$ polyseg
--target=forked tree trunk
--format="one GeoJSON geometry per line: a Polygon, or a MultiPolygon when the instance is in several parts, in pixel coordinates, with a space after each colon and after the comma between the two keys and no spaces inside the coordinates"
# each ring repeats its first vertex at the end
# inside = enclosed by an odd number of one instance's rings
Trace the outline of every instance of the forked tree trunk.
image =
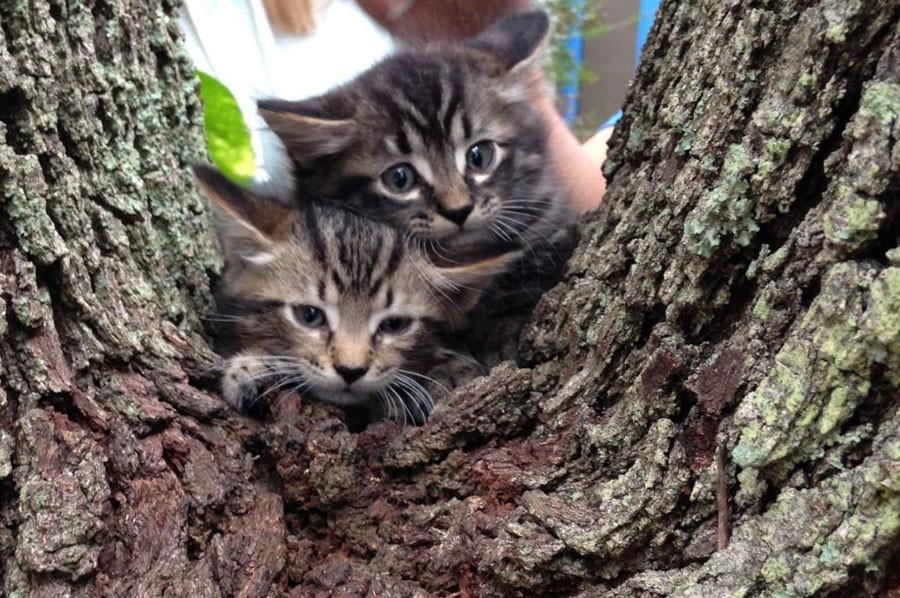
{"type": "Polygon", "coordinates": [[[118,0],[33,2],[0,1],[0,306],[0,554],[8,596],[664,596],[876,594],[896,587],[900,538],[900,45],[899,0],[665,1],[613,143],[609,192],[601,210],[588,218],[565,281],[541,303],[521,342],[528,364],[505,364],[444,400],[426,426],[413,430],[384,422],[351,434],[334,410],[290,396],[277,398],[265,423],[236,416],[215,396],[215,358],[202,335],[201,316],[209,307],[209,283],[219,259],[185,165],[200,153],[199,110],[190,66],[179,46],[174,3],[118,0]]]}

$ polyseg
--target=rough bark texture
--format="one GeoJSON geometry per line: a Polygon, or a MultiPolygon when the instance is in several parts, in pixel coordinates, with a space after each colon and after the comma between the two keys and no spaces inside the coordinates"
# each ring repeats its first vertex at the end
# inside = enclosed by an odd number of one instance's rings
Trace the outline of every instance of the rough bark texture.
{"type": "Polygon", "coordinates": [[[612,147],[609,194],[602,208],[587,219],[564,282],[543,300],[521,339],[526,364],[504,364],[443,400],[426,426],[412,430],[384,422],[351,434],[335,410],[291,396],[278,397],[264,423],[233,415],[212,393],[214,359],[200,332],[217,255],[185,167],[200,146],[191,69],[178,46],[173,5],[122,1],[0,2],[0,212],[0,287],[5,313],[0,325],[0,553],[5,592],[11,596],[675,596],[875,594],[896,587],[900,522],[900,6],[898,0],[665,1],[612,147]],[[720,515],[732,532],[727,547],[717,550],[720,515]]]}

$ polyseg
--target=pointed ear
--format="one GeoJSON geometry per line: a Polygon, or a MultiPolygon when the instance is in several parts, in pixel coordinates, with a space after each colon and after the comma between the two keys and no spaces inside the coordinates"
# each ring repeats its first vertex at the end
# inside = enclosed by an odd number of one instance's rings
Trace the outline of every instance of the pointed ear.
{"type": "Polygon", "coordinates": [[[438,275],[438,285],[444,287],[450,294],[457,308],[464,313],[475,307],[484,291],[496,277],[504,272],[516,261],[521,257],[522,251],[510,251],[475,262],[453,265],[439,265],[434,267],[438,275]]]}
{"type": "Polygon", "coordinates": [[[196,165],[193,169],[197,186],[214,209],[216,227],[228,262],[241,262],[257,265],[266,263],[274,259],[279,244],[288,238],[295,215],[294,210],[274,200],[258,196],[234,184],[213,168],[196,165]]]}
{"type": "MultiPolygon", "coordinates": [[[[349,114],[343,114],[327,109],[329,95],[308,100],[293,102],[278,100],[259,100],[258,111],[269,127],[281,140],[292,159],[300,163],[313,159],[338,153],[347,147],[353,140],[357,127],[349,114]]],[[[339,99],[334,97],[335,104],[342,104],[339,99]]]]}
{"type": "Polygon", "coordinates": [[[520,71],[535,63],[540,57],[549,36],[549,19],[544,11],[532,11],[502,18],[491,27],[468,42],[470,47],[489,54],[495,58],[506,72],[520,71]]]}

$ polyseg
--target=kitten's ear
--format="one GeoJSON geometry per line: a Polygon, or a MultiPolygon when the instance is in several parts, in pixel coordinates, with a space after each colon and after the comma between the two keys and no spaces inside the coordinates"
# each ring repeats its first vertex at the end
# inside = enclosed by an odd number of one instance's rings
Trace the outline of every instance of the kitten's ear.
{"type": "Polygon", "coordinates": [[[521,70],[539,60],[543,48],[549,36],[549,19],[544,11],[532,11],[502,18],[491,27],[468,42],[469,46],[489,54],[496,58],[507,72],[521,70]]]}
{"type": "Polygon", "coordinates": [[[450,293],[456,307],[464,313],[473,308],[478,302],[483,292],[496,277],[507,270],[509,266],[521,257],[522,251],[510,251],[478,261],[456,265],[445,264],[435,267],[439,275],[439,285],[444,287],[450,293]]]}
{"type": "Polygon", "coordinates": [[[338,97],[321,96],[316,98],[295,102],[271,99],[258,101],[258,111],[269,127],[281,140],[293,160],[300,162],[338,153],[352,143],[357,128],[355,122],[347,115],[335,111],[333,106],[329,108],[329,100],[338,105],[343,104],[338,97]]]}
{"type": "Polygon", "coordinates": [[[194,176],[198,187],[214,209],[216,226],[227,260],[259,265],[272,260],[279,244],[288,238],[296,211],[274,200],[258,196],[234,184],[213,168],[202,166],[193,166],[194,176]]]}

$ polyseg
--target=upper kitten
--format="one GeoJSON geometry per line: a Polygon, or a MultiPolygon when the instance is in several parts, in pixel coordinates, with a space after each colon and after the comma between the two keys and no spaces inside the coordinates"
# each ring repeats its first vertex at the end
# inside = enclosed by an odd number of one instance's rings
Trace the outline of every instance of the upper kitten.
{"type": "Polygon", "coordinates": [[[478,299],[480,290],[513,254],[502,255],[488,262],[438,269],[406,242],[401,231],[342,210],[306,203],[302,209],[293,209],[239,188],[212,169],[201,167],[194,169],[198,184],[215,208],[217,225],[227,261],[220,288],[222,317],[229,326],[224,332],[235,353],[226,363],[222,382],[224,399],[238,409],[244,409],[278,384],[295,387],[326,401],[342,405],[362,405],[377,396],[398,410],[409,395],[425,397],[415,376],[435,363],[441,350],[433,328],[456,317],[478,299]]]}
{"type": "Polygon", "coordinates": [[[295,166],[296,186],[305,197],[311,194],[409,230],[419,238],[438,240],[434,254],[481,255],[487,247],[523,246],[545,241],[567,221],[567,204],[554,175],[547,150],[544,124],[530,101],[541,48],[548,33],[548,18],[540,11],[505,18],[481,35],[466,42],[401,52],[381,62],[355,80],[320,97],[297,102],[266,100],[259,103],[260,113],[284,143],[295,166]]]}

